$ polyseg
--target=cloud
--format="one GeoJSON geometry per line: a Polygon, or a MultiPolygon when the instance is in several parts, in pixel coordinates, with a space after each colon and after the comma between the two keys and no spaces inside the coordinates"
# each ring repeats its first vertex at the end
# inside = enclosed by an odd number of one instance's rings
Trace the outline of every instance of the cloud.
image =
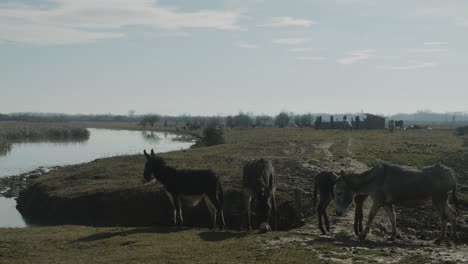
{"type": "Polygon", "coordinates": [[[253,44],[244,43],[240,43],[237,45],[241,48],[249,49],[253,49],[257,48],[257,45],[253,44]]]}
{"type": "Polygon", "coordinates": [[[455,24],[462,27],[468,27],[468,18],[458,18],[457,20],[456,18],[455,24]]]}
{"type": "Polygon", "coordinates": [[[318,24],[316,21],[305,19],[299,19],[286,16],[281,16],[283,17],[273,17],[269,23],[260,26],[269,27],[288,27],[292,26],[309,27],[313,25],[318,24]]]}
{"type": "Polygon", "coordinates": [[[300,56],[295,58],[298,60],[315,61],[319,61],[328,59],[326,57],[314,56],[300,56]]]}
{"type": "Polygon", "coordinates": [[[424,45],[446,45],[450,44],[448,42],[438,41],[434,41],[432,42],[424,42],[424,45]]]}
{"type": "Polygon", "coordinates": [[[353,64],[361,61],[366,60],[372,57],[375,52],[375,50],[371,49],[367,49],[363,50],[356,50],[349,52],[346,54],[347,56],[337,60],[338,63],[346,65],[347,64],[353,64]]]}
{"type": "Polygon", "coordinates": [[[305,39],[301,38],[279,38],[281,39],[276,39],[272,40],[272,43],[282,45],[297,45],[301,44],[305,42],[305,39]]]}
{"type": "Polygon", "coordinates": [[[175,37],[188,37],[192,36],[192,34],[188,32],[182,31],[178,31],[176,32],[170,32],[166,34],[164,34],[164,36],[175,37]]]}
{"type": "Polygon", "coordinates": [[[241,14],[237,12],[204,10],[188,12],[182,12],[175,8],[160,7],[157,0],[103,0],[99,1],[91,0],[52,0],[57,5],[48,9],[19,5],[11,5],[0,7],[0,39],[10,41],[34,44],[62,44],[94,42],[101,39],[118,38],[126,36],[120,31],[123,27],[132,26],[145,26],[162,29],[175,30],[194,28],[206,28],[222,30],[232,30],[239,29],[238,22],[241,14]]]}
{"type": "Polygon", "coordinates": [[[441,53],[448,52],[448,49],[444,49],[430,48],[422,48],[420,49],[413,49],[408,51],[411,53],[441,53]]]}
{"type": "Polygon", "coordinates": [[[428,68],[432,68],[436,66],[437,65],[433,62],[410,62],[404,65],[392,66],[386,65],[388,66],[379,66],[378,68],[384,69],[397,70],[414,70],[428,68]]]}
{"type": "Polygon", "coordinates": [[[292,48],[287,51],[292,52],[301,52],[316,51],[321,50],[323,49],[311,48],[292,48]]]}

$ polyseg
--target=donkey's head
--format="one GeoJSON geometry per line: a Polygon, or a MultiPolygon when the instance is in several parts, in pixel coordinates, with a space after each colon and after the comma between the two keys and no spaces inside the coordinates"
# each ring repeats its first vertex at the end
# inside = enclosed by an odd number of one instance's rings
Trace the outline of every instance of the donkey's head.
{"type": "Polygon", "coordinates": [[[350,176],[348,175],[343,171],[340,172],[340,177],[336,180],[333,191],[334,193],[335,209],[337,217],[338,216],[342,216],[346,210],[346,209],[350,207],[353,201],[353,193],[352,191],[346,182],[346,177],[350,176]]]}
{"type": "Polygon", "coordinates": [[[144,149],[144,154],[146,158],[146,164],[145,162],[143,177],[142,182],[145,183],[150,183],[155,181],[156,180],[160,180],[160,177],[159,172],[161,168],[165,166],[165,163],[161,157],[156,156],[153,150],[152,148],[150,156],[144,149]]]}

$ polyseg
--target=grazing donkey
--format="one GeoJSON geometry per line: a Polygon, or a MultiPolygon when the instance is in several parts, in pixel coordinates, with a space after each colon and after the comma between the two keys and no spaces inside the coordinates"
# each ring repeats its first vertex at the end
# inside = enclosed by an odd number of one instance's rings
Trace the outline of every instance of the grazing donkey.
{"type": "Polygon", "coordinates": [[[402,131],[404,130],[404,121],[402,120],[398,120],[394,121],[394,128],[399,130],[402,131]]]}
{"type": "Polygon", "coordinates": [[[275,193],[276,189],[275,172],[271,163],[264,159],[258,159],[249,162],[244,166],[242,183],[244,196],[244,203],[247,216],[247,221],[248,229],[251,229],[251,222],[250,217],[252,200],[254,200],[256,205],[255,208],[256,214],[260,222],[260,230],[265,232],[272,230],[269,224],[271,213],[273,216],[274,228],[276,229],[276,216],[277,212],[276,210],[275,193]]]}
{"type": "MultiPolygon", "coordinates": [[[[392,235],[390,239],[394,242],[397,234],[396,227],[396,218],[394,205],[400,205],[408,207],[417,207],[424,204],[428,200],[432,199],[432,204],[437,208],[442,224],[440,236],[434,241],[437,245],[444,241],[450,244],[446,239],[446,232],[447,220],[451,220],[451,238],[456,239],[456,212],[448,205],[448,193],[452,190],[452,198],[458,213],[458,200],[456,194],[456,179],[453,170],[443,165],[438,164],[424,168],[420,170],[416,168],[385,164],[381,164],[361,173],[345,174],[343,171],[335,186],[335,195],[349,191],[358,194],[369,194],[373,199],[373,203],[369,214],[368,221],[363,233],[360,234],[360,239],[364,240],[379,209],[384,206],[392,225],[392,235]]],[[[336,202],[337,212],[341,212],[345,210],[347,206],[346,199],[342,199],[341,202],[336,202]]]]}
{"type": "Polygon", "coordinates": [[[157,180],[161,182],[168,197],[174,209],[173,216],[173,223],[177,226],[177,212],[179,217],[179,223],[182,227],[183,222],[182,211],[182,202],[190,206],[195,206],[203,199],[204,199],[213,218],[213,228],[216,228],[216,214],[219,213],[221,217],[221,223],[220,228],[223,229],[225,225],[223,210],[223,193],[219,179],[213,171],[209,170],[179,170],[166,165],[165,161],[160,157],[155,155],[153,150],[151,150],[151,155],[147,154],[145,149],[144,154],[147,160],[144,168],[143,183],[151,183],[157,180]]]}
{"type": "MultiPolygon", "coordinates": [[[[328,171],[323,171],[316,175],[315,179],[315,183],[313,197],[314,203],[317,199],[317,193],[320,197],[319,202],[317,208],[318,226],[323,235],[327,234],[322,223],[322,217],[326,227],[327,232],[330,232],[330,226],[326,210],[330,202],[334,199],[336,199],[334,193],[334,187],[336,180],[337,182],[338,177],[335,173],[328,171]]],[[[362,231],[363,209],[363,204],[368,195],[355,195],[350,191],[346,190],[346,191],[339,195],[339,199],[344,198],[348,201],[350,201],[350,205],[354,197],[356,208],[355,207],[354,229],[356,236],[362,231]]],[[[336,214],[341,217],[341,214],[336,214]]]]}

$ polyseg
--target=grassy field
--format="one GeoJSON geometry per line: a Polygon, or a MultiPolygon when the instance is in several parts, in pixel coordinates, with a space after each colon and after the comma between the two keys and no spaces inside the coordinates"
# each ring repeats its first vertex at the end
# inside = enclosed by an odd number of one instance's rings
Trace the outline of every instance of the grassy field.
{"type": "MultiPolygon", "coordinates": [[[[211,232],[207,229],[194,228],[181,231],[166,227],[131,228],[68,226],[34,227],[23,229],[0,229],[0,264],[4,258],[9,263],[90,263],[103,263],[121,260],[125,263],[145,263],[150,262],[175,263],[187,262],[210,263],[239,263],[256,261],[266,263],[336,263],[345,260],[365,263],[392,260],[402,263],[422,263],[441,260],[452,261],[443,258],[444,251],[455,257],[466,252],[466,247],[451,249],[429,247],[426,243],[438,233],[438,222],[429,206],[423,210],[399,211],[397,217],[415,221],[398,221],[400,230],[410,233],[397,246],[381,242],[374,244],[360,244],[353,238],[350,229],[345,239],[340,239],[338,233],[332,238],[319,236],[315,227],[315,215],[310,205],[306,211],[308,223],[313,224],[304,232],[284,231],[261,235],[234,231],[211,232]],[[419,230],[427,230],[425,239],[421,240],[419,230]],[[420,250],[429,248],[432,253],[420,250]]],[[[246,161],[254,158],[265,157],[272,161],[278,174],[278,198],[284,222],[295,216],[289,214],[294,206],[292,191],[295,186],[312,191],[314,175],[319,171],[325,169],[337,171],[344,169],[356,170],[383,161],[408,165],[421,166],[442,162],[452,167],[457,172],[461,187],[460,196],[463,211],[468,210],[468,197],[465,184],[468,177],[468,148],[465,144],[466,138],[455,136],[454,130],[432,130],[406,131],[392,134],[386,131],[320,131],[294,128],[286,129],[267,128],[263,129],[225,130],[226,144],[163,154],[168,163],[179,168],[211,168],[219,174],[225,190],[235,192],[240,188],[241,170],[246,161]]],[[[110,197],[121,197],[122,207],[125,201],[140,198],[141,193],[160,193],[158,185],[142,186],[141,181],[144,159],[143,155],[101,159],[87,164],[64,167],[36,180],[36,189],[46,193],[55,199],[71,200],[99,193],[104,200],[110,197]]],[[[467,242],[468,230],[462,227],[460,231],[462,244],[467,242]]],[[[371,238],[385,240],[383,235],[374,234],[371,238]]],[[[227,211],[236,209],[229,201],[227,211]]],[[[158,204],[168,204],[167,200],[158,200],[158,204]]],[[[378,230],[385,229],[378,223],[378,230]]]]}
{"type": "MultiPolygon", "coordinates": [[[[288,232],[276,232],[265,234],[249,233],[233,231],[215,232],[204,229],[188,229],[182,230],[171,228],[96,228],[77,226],[61,226],[57,227],[43,227],[27,228],[18,230],[10,229],[0,230],[0,263],[161,263],[335,263],[345,261],[356,263],[377,263],[391,259],[386,252],[363,248],[349,250],[349,255],[342,254],[348,251],[342,245],[332,243],[326,240],[310,241],[306,246],[297,241],[292,241],[288,245],[280,246],[281,242],[290,236],[288,232]]],[[[425,263],[429,258],[423,254],[418,256],[406,256],[393,263],[425,263]]],[[[305,238],[312,239],[312,235],[301,235],[305,238]]]]}

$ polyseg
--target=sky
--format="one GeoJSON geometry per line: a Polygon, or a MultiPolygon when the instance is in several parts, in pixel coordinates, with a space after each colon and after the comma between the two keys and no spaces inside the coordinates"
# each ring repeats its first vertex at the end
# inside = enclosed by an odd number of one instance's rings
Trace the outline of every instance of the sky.
{"type": "Polygon", "coordinates": [[[172,0],[0,0],[0,113],[22,112],[99,113],[127,114],[131,109],[138,113],[213,115],[235,114],[241,111],[259,114],[276,114],[281,111],[300,113],[319,113],[367,112],[385,114],[431,110],[437,112],[468,111],[468,1],[440,0],[296,0],[200,0],[194,1],[172,0]]]}

